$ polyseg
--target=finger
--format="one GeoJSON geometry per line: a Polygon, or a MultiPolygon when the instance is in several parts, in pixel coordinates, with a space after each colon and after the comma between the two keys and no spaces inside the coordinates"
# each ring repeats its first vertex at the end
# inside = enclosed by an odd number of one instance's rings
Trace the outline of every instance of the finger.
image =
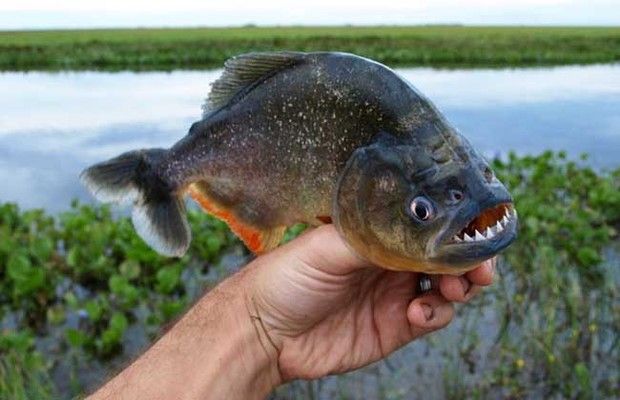
{"type": "Polygon", "coordinates": [[[327,224],[311,230],[293,241],[291,244],[295,249],[295,253],[298,259],[304,263],[325,272],[336,275],[344,275],[356,270],[369,267],[371,264],[351,251],[332,224],[327,224]]]}
{"type": "Polygon", "coordinates": [[[440,295],[436,294],[427,294],[413,300],[409,305],[407,311],[407,316],[413,336],[414,338],[426,333],[439,329],[445,326],[452,320],[454,313],[453,305],[440,295]]]}
{"type": "Polygon", "coordinates": [[[479,286],[473,285],[465,275],[459,276],[442,275],[439,280],[439,292],[449,301],[460,302],[464,302],[468,300],[479,291],[479,286]]]}
{"type": "Polygon", "coordinates": [[[453,276],[445,275],[440,277],[439,284],[440,293],[449,301],[462,302],[467,302],[473,297],[481,291],[481,286],[485,286],[490,285],[493,281],[496,258],[492,258],[484,262],[477,268],[461,276],[453,276]]]}
{"type": "Polygon", "coordinates": [[[477,268],[473,270],[466,273],[465,275],[473,284],[483,286],[487,286],[493,283],[495,273],[497,258],[495,257],[485,261],[477,268]]]}

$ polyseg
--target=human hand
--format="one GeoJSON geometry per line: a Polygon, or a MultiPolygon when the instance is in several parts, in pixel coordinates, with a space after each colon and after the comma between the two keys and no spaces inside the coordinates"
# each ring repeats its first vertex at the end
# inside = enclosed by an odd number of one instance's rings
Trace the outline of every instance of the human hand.
{"type": "Polygon", "coordinates": [[[200,299],[177,323],[137,360],[88,398],[93,400],[106,399],[159,400],[170,399],[261,399],[282,382],[297,378],[314,378],[355,369],[384,357],[412,340],[446,325],[453,316],[452,301],[466,302],[484,286],[492,283],[493,269],[491,260],[462,277],[442,276],[439,280],[439,292],[415,297],[413,293],[420,275],[415,273],[386,271],[369,265],[349,251],[333,226],[325,226],[310,231],[292,242],[256,259],[245,268],[222,282],[200,299]]]}
{"type": "Polygon", "coordinates": [[[370,265],[356,256],[349,250],[332,225],[326,225],[308,232],[292,242],[256,259],[244,273],[246,303],[263,347],[277,365],[282,382],[298,378],[311,379],[355,369],[385,357],[397,349],[415,339],[445,326],[450,322],[454,314],[452,302],[466,302],[493,280],[495,259],[489,260],[461,277],[444,275],[439,278],[439,290],[415,297],[415,290],[420,273],[387,271],[370,265]]]}

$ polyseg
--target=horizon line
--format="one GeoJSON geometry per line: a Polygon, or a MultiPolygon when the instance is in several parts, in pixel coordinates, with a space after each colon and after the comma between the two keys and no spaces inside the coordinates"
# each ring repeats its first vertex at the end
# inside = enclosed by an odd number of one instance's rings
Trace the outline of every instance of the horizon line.
{"type": "Polygon", "coordinates": [[[620,25],[580,24],[535,24],[531,25],[525,24],[486,24],[464,23],[453,22],[455,23],[433,23],[411,24],[388,23],[386,24],[358,24],[354,23],[338,24],[270,24],[248,23],[221,26],[217,25],[158,25],[148,26],[144,25],[130,26],[107,26],[107,25],[83,27],[52,27],[30,28],[4,28],[0,27],[0,32],[32,32],[55,31],[77,31],[112,30],[171,29],[242,29],[254,28],[258,29],[289,28],[393,28],[453,27],[456,28],[460,27],[491,28],[616,28],[620,29],[620,25]]]}

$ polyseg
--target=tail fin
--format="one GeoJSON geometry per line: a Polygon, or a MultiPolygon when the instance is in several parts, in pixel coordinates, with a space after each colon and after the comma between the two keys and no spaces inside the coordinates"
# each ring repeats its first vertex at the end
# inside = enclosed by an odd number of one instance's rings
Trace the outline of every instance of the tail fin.
{"type": "Polygon", "coordinates": [[[191,239],[191,235],[185,212],[185,205],[181,196],[176,194],[169,185],[157,173],[155,166],[167,152],[163,149],[149,149],[128,152],[107,161],[96,164],[83,171],[80,176],[83,183],[98,200],[105,202],[133,202],[132,220],[135,229],[145,242],[159,253],[169,256],[181,256],[187,251],[191,239]]]}

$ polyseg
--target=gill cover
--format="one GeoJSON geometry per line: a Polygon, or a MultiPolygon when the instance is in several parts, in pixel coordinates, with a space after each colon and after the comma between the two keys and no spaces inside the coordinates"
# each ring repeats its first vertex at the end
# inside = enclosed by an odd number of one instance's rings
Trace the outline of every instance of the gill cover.
{"type": "Polygon", "coordinates": [[[414,190],[407,178],[404,164],[397,147],[389,147],[372,145],[367,147],[357,149],[349,159],[338,181],[333,207],[334,224],[349,246],[359,255],[373,263],[388,269],[405,270],[425,269],[425,237],[406,212],[406,204],[414,190]]]}

